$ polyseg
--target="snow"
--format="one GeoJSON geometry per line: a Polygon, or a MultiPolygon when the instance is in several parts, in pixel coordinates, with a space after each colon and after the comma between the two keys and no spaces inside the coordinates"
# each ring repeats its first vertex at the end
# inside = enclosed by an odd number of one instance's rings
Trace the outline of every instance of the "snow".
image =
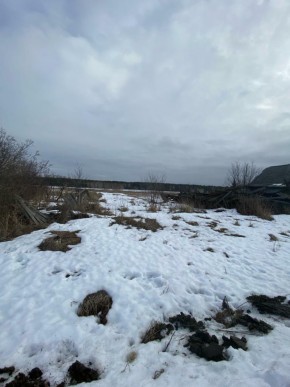
{"type": "MultiPolygon", "coordinates": [[[[147,203],[141,198],[108,192],[103,194],[109,207],[117,214],[120,206],[130,208],[124,215],[155,218],[164,228],[155,232],[126,228],[121,225],[111,225],[111,216],[97,216],[71,221],[66,224],[52,224],[47,228],[0,244],[1,279],[0,298],[0,367],[14,365],[23,373],[36,366],[42,369],[45,377],[54,385],[64,380],[68,368],[76,359],[86,364],[90,362],[102,372],[102,378],[90,386],[251,386],[290,386],[290,320],[260,314],[247,303],[244,307],[252,310],[252,317],[261,318],[275,327],[268,336],[245,334],[248,340],[248,351],[229,349],[230,360],[216,363],[207,361],[189,353],[185,347],[184,332],[176,332],[166,352],[163,351],[170,337],[166,337],[161,342],[140,343],[142,335],[153,321],[162,321],[179,312],[190,313],[198,320],[213,316],[220,308],[225,295],[232,307],[236,308],[245,302],[247,296],[253,293],[262,293],[270,296],[289,295],[290,216],[280,215],[270,222],[255,217],[242,216],[233,211],[170,214],[168,205],[163,205],[160,211],[153,213],[146,211],[147,203]],[[86,295],[101,289],[107,290],[113,299],[113,305],[108,315],[108,325],[97,324],[95,317],[77,317],[76,308],[86,295]],[[49,235],[50,230],[78,231],[82,242],[66,252],[39,251],[37,246],[49,235]],[[133,350],[139,355],[132,364],[126,364],[126,357],[133,350]],[[153,379],[154,374],[161,369],[165,370],[158,379],[153,379]],[[270,241],[269,234],[274,234],[280,240],[270,241]],[[214,230],[209,224],[213,221],[219,223],[214,230]],[[194,221],[199,223],[195,227],[186,223],[194,221]],[[226,233],[215,231],[227,227],[226,233]],[[244,237],[230,236],[238,233],[244,237]],[[172,216],[181,216],[173,221],[172,216]]],[[[211,320],[206,322],[209,332],[221,338],[223,326],[211,320]]],[[[247,331],[242,327],[235,327],[240,331],[247,331]]]]}

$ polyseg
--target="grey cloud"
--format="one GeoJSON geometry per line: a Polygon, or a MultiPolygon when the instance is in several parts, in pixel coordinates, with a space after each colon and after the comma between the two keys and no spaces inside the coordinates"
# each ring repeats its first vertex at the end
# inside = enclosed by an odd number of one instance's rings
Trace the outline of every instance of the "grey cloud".
{"type": "Polygon", "coordinates": [[[0,4],[0,53],[1,57],[0,86],[0,123],[9,132],[17,137],[33,139],[43,155],[51,160],[57,173],[67,173],[76,162],[85,166],[90,177],[135,180],[150,170],[166,174],[168,179],[182,182],[214,184],[223,183],[227,166],[236,160],[253,161],[262,166],[289,162],[290,140],[289,136],[290,94],[290,59],[285,53],[290,52],[289,27],[290,3],[285,0],[274,1],[240,0],[229,1],[149,0],[100,1],[62,0],[41,1],[37,0],[3,0],[0,4]]]}

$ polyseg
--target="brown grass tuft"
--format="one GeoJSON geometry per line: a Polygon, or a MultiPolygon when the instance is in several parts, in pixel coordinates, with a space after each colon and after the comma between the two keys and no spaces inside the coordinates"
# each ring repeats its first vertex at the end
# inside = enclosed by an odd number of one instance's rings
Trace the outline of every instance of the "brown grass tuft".
{"type": "Polygon", "coordinates": [[[273,234],[268,234],[270,239],[270,241],[277,242],[275,241],[279,241],[279,238],[273,234]]]}
{"type": "Polygon", "coordinates": [[[243,215],[253,215],[265,220],[273,220],[271,209],[261,198],[257,197],[248,197],[242,196],[244,197],[240,197],[236,208],[239,213],[243,215]]]}
{"type": "Polygon", "coordinates": [[[150,326],[143,336],[142,335],[141,343],[145,344],[152,341],[164,339],[165,335],[171,334],[169,333],[174,329],[172,324],[167,324],[159,322],[152,322],[150,326]]]}
{"type": "Polygon", "coordinates": [[[112,306],[113,302],[111,297],[106,290],[100,290],[96,292],[88,295],[87,295],[79,306],[77,310],[77,315],[81,317],[82,316],[99,316],[101,324],[105,325],[107,322],[107,315],[112,306]]]}
{"type": "Polygon", "coordinates": [[[81,230],[78,230],[73,232],[65,231],[52,231],[50,232],[54,235],[51,237],[49,237],[42,241],[38,248],[43,251],[59,251],[66,252],[72,249],[68,246],[78,244],[82,241],[80,237],[75,234],[81,230]]]}
{"type": "Polygon", "coordinates": [[[156,219],[146,218],[137,218],[122,216],[118,216],[113,218],[113,222],[109,225],[119,224],[120,225],[126,226],[126,228],[130,228],[134,227],[138,229],[142,229],[150,231],[155,232],[160,229],[164,228],[158,223],[156,219]]]}

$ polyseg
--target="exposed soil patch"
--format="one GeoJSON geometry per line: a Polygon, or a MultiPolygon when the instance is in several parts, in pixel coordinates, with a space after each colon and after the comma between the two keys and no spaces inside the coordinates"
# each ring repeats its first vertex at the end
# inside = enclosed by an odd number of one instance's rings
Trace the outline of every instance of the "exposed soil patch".
{"type": "Polygon", "coordinates": [[[290,305],[285,303],[287,297],[283,296],[279,296],[275,297],[272,298],[265,295],[253,295],[248,297],[247,296],[247,300],[252,303],[252,305],[256,307],[260,313],[267,313],[275,315],[278,315],[283,317],[290,318],[290,305]]]}
{"type": "Polygon", "coordinates": [[[82,241],[80,237],[75,234],[81,230],[78,230],[73,232],[65,231],[53,231],[49,232],[54,235],[51,237],[46,238],[38,247],[40,250],[45,251],[49,250],[50,251],[59,251],[66,252],[72,249],[68,246],[78,244],[82,241]]]}
{"type": "Polygon", "coordinates": [[[91,316],[91,315],[99,317],[100,324],[106,325],[107,321],[107,315],[112,306],[113,302],[111,297],[106,290],[101,290],[94,293],[87,295],[79,306],[77,311],[77,315],[81,317],[82,316],[91,316]]]}
{"type": "Polygon", "coordinates": [[[188,338],[188,342],[184,345],[189,349],[189,351],[195,354],[200,357],[204,358],[209,361],[220,361],[228,359],[225,349],[222,345],[220,345],[216,336],[214,335],[211,336],[207,331],[197,331],[192,335],[188,338]]]}
{"type": "Polygon", "coordinates": [[[75,385],[81,383],[88,383],[99,379],[100,377],[100,372],[97,370],[88,367],[84,365],[78,361],[76,361],[69,367],[68,371],[68,375],[70,379],[70,385],[75,385]]]}
{"type": "Polygon", "coordinates": [[[173,330],[174,328],[172,324],[167,324],[159,322],[154,322],[145,333],[142,337],[141,342],[141,343],[145,344],[149,342],[157,340],[161,340],[173,330]]]}
{"type": "Polygon", "coordinates": [[[228,338],[225,336],[223,336],[222,339],[223,339],[223,343],[222,345],[226,348],[232,347],[235,349],[242,349],[245,351],[247,351],[248,350],[247,345],[247,341],[245,337],[242,337],[240,340],[238,337],[234,336],[230,336],[230,338],[228,338]]]}
{"type": "Polygon", "coordinates": [[[39,368],[35,368],[30,371],[28,375],[26,375],[22,373],[18,373],[13,380],[5,385],[7,387],[49,387],[50,383],[42,378],[42,372],[39,368]]]}
{"type": "Polygon", "coordinates": [[[158,223],[156,219],[146,218],[137,218],[122,216],[118,216],[113,218],[113,222],[109,225],[119,224],[120,225],[126,226],[126,228],[130,228],[134,227],[138,229],[142,229],[150,231],[155,232],[160,229],[164,228],[158,223]]]}
{"type": "Polygon", "coordinates": [[[189,329],[190,333],[205,328],[204,323],[201,321],[197,321],[194,317],[190,315],[185,315],[182,311],[180,314],[173,316],[169,318],[169,321],[175,328],[177,330],[180,328],[189,329]]]}

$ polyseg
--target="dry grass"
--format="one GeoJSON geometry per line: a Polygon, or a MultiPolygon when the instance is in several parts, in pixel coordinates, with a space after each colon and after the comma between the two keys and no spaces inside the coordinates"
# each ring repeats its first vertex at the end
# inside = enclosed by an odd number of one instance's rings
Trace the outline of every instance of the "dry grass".
{"type": "Polygon", "coordinates": [[[265,220],[273,220],[271,209],[261,198],[257,197],[240,197],[238,202],[236,208],[239,213],[243,215],[253,215],[265,220]]]}
{"type": "Polygon", "coordinates": [[[207,223],[208,227],[210,227],[212,229],[216,228],[219,222],[215,221],[211,221],[210,223],[207,223]]]}
{"type": "Polygon", "coordinates": [[[49,237],[44,240],[38,247],[40,250],[45,251],[49,250],[50,251],[59,251],[66,252],[72,249],[68,246],[78,244],[81,242],[81,238],[75,234],[81,230],[78,230],[73,232],[65,231],[52,231],[50,232],[54,235],[51,237],[49,237]]]}
{"type": "Polygon", "coordinates": [[[191,226],[199,226],[199,223],[195,221],[186,221],[184,222],[191,226]]]}
{"type": "Polygon", "coordinates": [[[228,232],[228,229],[223,227],[222,228],[216,229],[214,229],[214,231],[225,234],[226,233],[228,232]]]}
{"type": "Polygon", "coordinates": [[[169,211],[175,213],[192,213],[196,212],[193,206],[193,205],[186,203],[175,203],[170,207],[169,211]]]}
{"type": "Polygon", "coordinates": [[[279,238],[273,234],[268,234],[269,236],[270,241],[277,242],[275,241],[279,241],[279,238]]]}
{"type": "Polygon", "coordinates": [[[122,216],[117,216],[113,218],[113,222],[109,225],[112,225],[117,224],[125,226],[126,228],[130,228],[134,227],[138,229],[142,229],[154,232],[164,228],[158,223],[156,219],[144,218],[139,217],[137,218],[122,216]]]}
{"type": "Polygon", "coordinates": [[[152,202],[151,201],[148,205],[146,210],[148,211],[146,212],[155,212],[153,213],[160,211],[161,209],[161,208],[160,204],[152,202]]]}
{"type": "Polygon", "coordinates": [[[134,362],[137,358],[138,357],[138,353],[136,351],[132,351],[128,353],[126,357],[126,362],[130,364],[134,362]]]}
{"type": "Polygon", "coordinates": [[[215,251],[213,248],[209,247],[204,250],[205,251],[206,251],[214,253],[215,251]]]}
{"type": "Polygon", "coordinates": [[[81,317],[84,316],[98,316],[100,319],[100,323],[104,325],[107,323],[107,315],[112,306],[113,302],[111,297],[106,290],[100,290],[96,292],[88,295],[87,295],[79,306],[77,311],[77,315],[81,317]]]}
{"type": "Polygon", "coordinates": [[[177,220],[181,220],[183,218],[181,216],[175,215],[174,216],[173,215],[171,219],[175,221],[177,220]]]}
{"type": "Polygon", "coordinates": [[[146,332],[144,334],[141,339],[141,343],[145,344],[149,342],[162,339],[167,335],[174,329],[172,325],[159,322],[152,322],[150,326],[146,332]]]}

